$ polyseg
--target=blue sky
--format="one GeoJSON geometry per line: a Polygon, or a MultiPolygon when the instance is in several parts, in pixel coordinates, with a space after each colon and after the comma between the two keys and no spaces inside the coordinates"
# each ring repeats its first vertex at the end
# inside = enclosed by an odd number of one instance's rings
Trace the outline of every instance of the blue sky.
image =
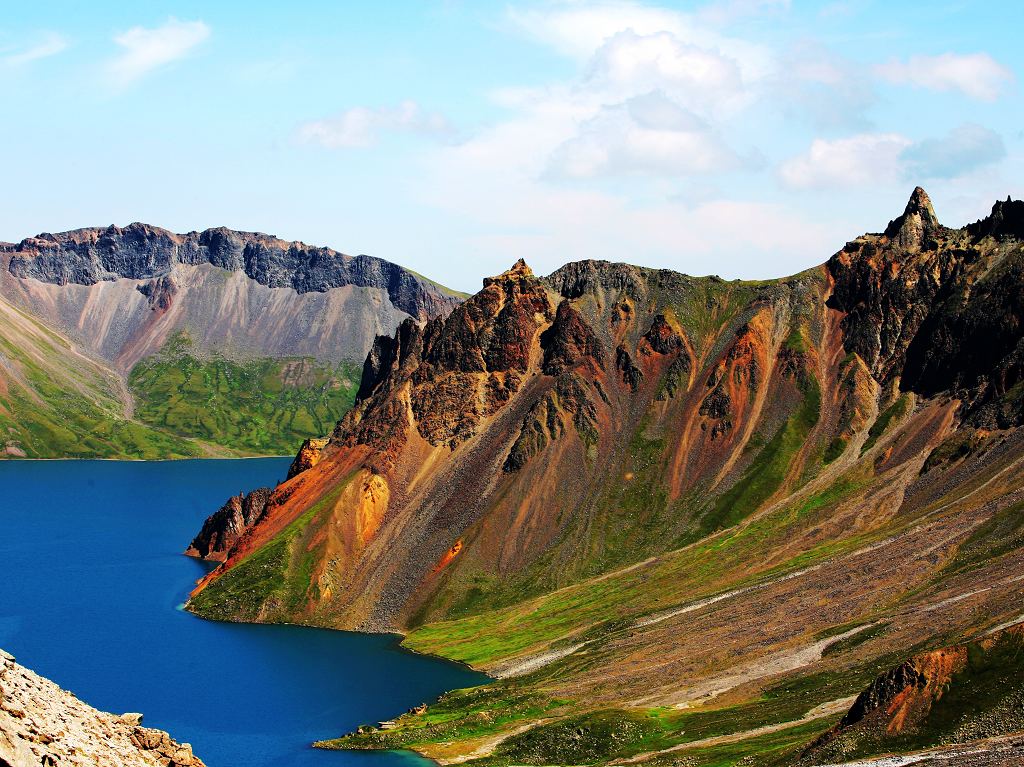
{"type": "Polygon", "coordinates": [[[984,216],[995,198],[1024,196],[1024,103],[1021,98],[1023,3],[723,0],[698,3],[584,2],[236,2],[41,2],[8,7],[0,20],[0,144],[4,181],[0,195],[0,240],[15,240],[39,232],[141,220],[179,231],[226,225],[388,258],[466,291],[523,256],[541,274],[573,259],[602,258],[732,278],[780,276],[822,262],[849,238],[885,227],[918,183],[930,192],[942,222],[957,226],[984,216]]]}

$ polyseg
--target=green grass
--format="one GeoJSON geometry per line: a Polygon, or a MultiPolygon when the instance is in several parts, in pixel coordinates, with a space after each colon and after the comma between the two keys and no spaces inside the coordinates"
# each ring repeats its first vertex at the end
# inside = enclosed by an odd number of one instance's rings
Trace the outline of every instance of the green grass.
{"type": "Polygon", "coordinates": [[[841,753],[844,758],[855,759],[893,752],[905,752],[951,743],[996,736],[1024,729],[1024,641],[1019,634],[1006,633],[988,643],[976,642],[967,645],[967,661],[965,667],[954,675],[931,702],[930,709],[919,719],[913,718],[900,732],[890,733],[886,728],[870,724],[853,727],[815,754],[815,758],[841,753]]]}
{"type": "Polygon", "coordinates": [[[405,714],[396,720],[397,728],[390,730],[371,729],[362,733],[353,733],[339,738],[317,743],[317,747],[332,749],[374,750],[407,748],[445,742],[470,740],[496,732],[514,722],[538,720],[564,704],[538,693],[521,690],[511,683],[497,683],[483,687],[457,690],[444,694],[422,715],[405,714]]]}
{"type": "Polygon", "coordinates": [[[1009,505],[995,513],[975,530],[958,548],[954,556],[936,576],[937,582],[955,573],[976,569],[988,564],[993,560],[1001,556],[1024,548],[1024,501],[1009,505]]]}
{"type": "Polygon", "coordinates": [[[129,384],[136,400],[136,417],[143,423],[186,438],[199,438],[240,452],[256,454],[293,454],[304,439],[328,433],[351,406],[357,390],[360,371],[355,363],[323,364],[306,358],[278,359],[263,358],[241,363],[218,356],[203,359],[193,354],[187,338],[178,335],[159,354],[141,361],[130,373],[129,384]]]}
{"type": "Polygon", "coordinates": [[[9,443],[30,458],[125,458],[146,459],[192,457],[208,452],[202,445],[174,434],[126,419],[124,404],[118,395],[115,373],[77,355],[65,339],[41,325],[25,318],[30,330],[17,331],[18,335],[5,335],[6,328],[0,328],[0,362],[5,362],[14,373],[6,374],[0,364],[0,454],[9,443]]]}
{"type": "Polygon", "coordinates": [[[269,542],[238,563],[188,602],[191,611],[206,618],[215,620],[272,622],[276,620],[293,621],[302,610],[311,588],[315,588],[311,576],[314,554],[299,544],[320,513],[334,503],[350,477],[340,483],[269,542]]]}
{"type": "Polygon", "coordinates": [[[634,569],[599,580],[588,581],[507,607],[453,620],[435,622],[417,628],[406,637],[405,644],[415,650],[449,657],[478,667],[526,652],[538,651],[553,642],[600,625],[653,613],[831,557],[864,544],[863,538],[853,537],[824,543],[759,573],[750,569],[760,556],[788,541],[799,531],[821,523],[832,507],[865,485],[868,476],[849,472],[818,493],[774,510],[749,523],[723,532],[680,550],[667,553],[649,566],[634,569]],[[738,581],[730,575],[742,566],[748,574],[738,581]]]}
{"type": "Polygon", "coordinates": [[[820,388],[815,378],[808,377],[803,387],[804,397],[800,406],[759,453],[737,483],[719,497],[711,509],[701,517],[698,537],[735,524],[753,512],[782,486],[793,460],[819,419],[821,400],[820,388]]]}

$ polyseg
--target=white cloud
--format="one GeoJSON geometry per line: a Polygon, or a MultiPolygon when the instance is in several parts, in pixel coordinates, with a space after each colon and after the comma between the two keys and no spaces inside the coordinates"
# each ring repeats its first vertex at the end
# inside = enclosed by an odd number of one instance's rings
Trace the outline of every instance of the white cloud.
{"type": "Polygon", "coordinates": [[[45,34],[36,42],[26,48],[12,52],[4,52],[0,57],[0,63],[9,66],[21,66],[37,60],[49,57],[60,53],[66,49],[68,45],[67,39],[57,33],[51,32],[45,34]]]}
{"type": "Polygon", "coordinates": [[[778,171],[783,184],[794,189],[833,189],[931,179],[955,179],[1001,160],[1007,153],[1001,137],[990,129],[974,124],[965,124],[938,138],[931,138],[916,142],[896,133],[863,134],[836,140],[815,140],[807,152],[784,163],[778,171]]]}
{"type": "Polygon", "coordinates": [[[691,108],[714,110],[731,102],[742,89],[740,70],[736,62],[713,50],[686,43],[670,32],[664,31],[641,35],[630,29],[618,32],[606,40],[592,57],[583,87],[601,91],[605,99],[625,98],[660,88],[691,108]]]}
{"type": "Polygon", "coordinates": [[[1006,155],[1006,148],[1001,136],[988,128],[975,124],[964,124],[943,137],[924,140],[906,150],[901,158],[906,162],[905,175],[911,179],[922,178],[952,179],[1002,160],[1006,155]]]}
{"type": "Polygon", "coordinates": [[[958,91],[972,98],[984,101],[995,101],[1005,87],[1014,80],[1012,72],[985,53],[979,53],[962,55],[948,53],[936,56],[913,56],[907,62],[893,61],[876,68],[878,75],[884,79],[897,84],[908,84],[936,91],[958,91]]]}
{"type": "Polygon", "coordinates": [[[847,138],[832,140],[816,139],[807,152],[784,163],[780,169],[781,180],[786,186],[796,189],[824,189],[845,188],[868,184],[880,184],[898,180],[901,176],[901,154],[913,143],[905,137],[894,133],[862,134],[847,138]]]}
{"type": "Polygon", "coordinates": [[[376,144],[383,133],[409,133],[438,138],[450,138],[454,132],[450,124],[442,114],[424,112],[415,101],[405,101],[396,108],[370,108],[359,106],[351,108],[334,117],[305,123],[298,127],[298,136],[301,141],[319,144],[328,148],[346,148],[367,147],[376,144]]]}
{"type": "Polygon", "coordinates": [[[171,17],[162,26],[151,28],[136,26],[116,36],[113,41],[122,49],[119,55],[108,62],[107,71],[112,83],[118,87],[128,86],[153,71],[185,57],[197,46],[209,38],[211,30],[203,21],[180,21],[171,17]]]}
{"type": "Polygon", "coordinates": [[[552,48],[561,54],[583,62],[590,60],[599,48],[617,34],[628,30],[640,36],[668,33],[681,42],[717,52],[738,62],[747,77],[758,77],[768,72],[771,65],[771,54],[764,46],[730,36],[722,35],[690,14],[624,0],[605,0],[591,3],[564,3],[529,9],[510,9],[508,16],[513,25],[531,38],[552,48]]]}
{"type": "Polygon", "coordinates": [[[579,178],[621,174],[641,174],[653,176],[683,176],[728,170],[739,165],[739,160],[703,120],[668,98],[659,90],[632,98],[618,105],[602,108],[600,112],[581,126],[577,135],[560,145],[552,154],[549,169],[552,175],[579,178]]]}

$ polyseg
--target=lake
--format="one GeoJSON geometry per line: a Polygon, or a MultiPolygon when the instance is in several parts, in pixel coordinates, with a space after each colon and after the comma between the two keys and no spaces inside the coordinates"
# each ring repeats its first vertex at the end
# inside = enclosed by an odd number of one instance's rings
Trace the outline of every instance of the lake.
{"type": "Polygon", "coordinates": [[[5,571],[0,601],[0,647],[14,654],[20,663],[49,678],[100,710],[143,712],[145,725],[167,730],[178,742],[189,742],[209,767],[361,765],[367,767],[433,764],[408,752],[328,752],[311,749],[309,744],[400,713],[447,690],[483,683],[487,678],[461,666],[404,652],[393,636],[366,635],[298,627],[214,623],[202,620],[180,609],[192,585],[209,566],[181,554],[206,517],[237,491],[273,484],[287,472],[288,459],[157,461],[153,462],[72,461],[28,462],[0,461],[0,560],[5,571]]]}

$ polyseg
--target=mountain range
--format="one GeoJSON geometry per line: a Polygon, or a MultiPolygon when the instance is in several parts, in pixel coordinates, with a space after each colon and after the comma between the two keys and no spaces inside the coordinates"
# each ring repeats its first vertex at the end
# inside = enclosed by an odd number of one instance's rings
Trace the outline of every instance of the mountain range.
{"type": "Polygon", "coordinates": [[[0,246],[0,451],[11,457],[162,457],[295,454],[285,481],[231,497],[207,519],[185,552],[215,564],[190,595],[187,608],[204,618],[402,633],[405,647],[469,664],[494,678],[484,687],[453,691],[392,721],[315,744],[320,748],[414,749],[446,765],[824,765],[902,753],[893,764],[1018,764],[1024,739],[1024,201],[998,201],[985,219],[956,229],[943,225],[920,187],[885,229],[850,240],[820,266],[776,280],[731,281],[605,261],[576,261],[540,278],[521,260],[467,297],[386,261],[224,228],[180,234],[142,224],[47,234],[0,246]]]}
{"type": "Polygon", "coordinates": [[[358,385],[359,367],[377,333],[390,332],[406,317],[424,319],[448,313],[461,297],[402,267],[368,256],[351,257],[326,248],[223,228],[180,234],[139,223],[123,227],[92,228],[28,238],[17,244],[0,244],[0,350],[0,454],[36,457],[144,457],[292,453],[306,436],[329,430],[351,403],[358,385]]]}
{"type": "Polygon", "coordinates": [[[878,753],[892,745],[925,748],[1022,731],[1019,634],[1005,629],[1020,621],[1024,547],[1024,202],[996,202],[989,217],[960,229],[942,226],[925,191],[916,188],[903,212],[879,232],[856,237],[819,267],[778,281],[731,281],[599,261],[574,262],[541,279],[522,260],[445,314],[423,321],[410,317],[372,342],[354,404],[328,436],[305,442],[283,484],[235,497],[209,518],[188,551],[220,563],[194,589],[187,607],[203,617],[404,633],[406,647],[466,662],[495,676],[491,685],[451,694],[385,729],[369,727],[321,747],[413,748],[438,760],[491,764],[789,764],[878,753]],[[893,719],[895,705],[867,718],[862,693],[916,656],[952,654],[997,659],[987,665],[919,663],[920,687],[938,667],[946,707],[930,702],[910,718],[893,719]],[[970,697],[983,677],[991,694],[970,697]]]}

